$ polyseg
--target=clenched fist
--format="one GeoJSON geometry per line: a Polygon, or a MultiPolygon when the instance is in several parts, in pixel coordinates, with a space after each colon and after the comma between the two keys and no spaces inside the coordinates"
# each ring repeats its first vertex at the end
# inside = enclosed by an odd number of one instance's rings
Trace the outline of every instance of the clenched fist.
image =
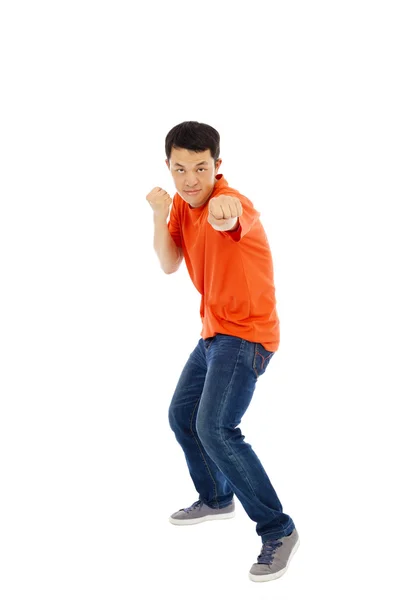
{"type": "Polygon", "coordinates": [[[154,212],[154,216],[157,216],[158,218],[167,220],[169,213],[169,209],[172,203],[172,200],[170,196],[166,191],[159,187],[155,187],[146,197],[147,200],[152,208],[154,212]]]}
{"type": "Polygon", "coordinates": [[[224,195],[220,195],[209,200],[208,212],[209,210],[208,218],[208,222],[213,226],[217,227],[222,230],[229,230],[235,222],[236,218],[241,216],[243,213],[242,205],[239,199],[235,197],[224,195]]]}

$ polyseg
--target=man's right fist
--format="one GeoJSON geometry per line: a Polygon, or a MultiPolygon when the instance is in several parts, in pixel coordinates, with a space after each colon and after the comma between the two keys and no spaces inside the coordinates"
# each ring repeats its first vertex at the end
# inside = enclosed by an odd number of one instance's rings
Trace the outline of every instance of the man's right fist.
{"type": "Polygon", "coordinates": [[[154,211],[154,215],[158,217],[168,219],[170,205],[172,204],[172,200],[170,196],[166,191],[159,187],[155,187],[146,197],[147,200],[154,211]]]}

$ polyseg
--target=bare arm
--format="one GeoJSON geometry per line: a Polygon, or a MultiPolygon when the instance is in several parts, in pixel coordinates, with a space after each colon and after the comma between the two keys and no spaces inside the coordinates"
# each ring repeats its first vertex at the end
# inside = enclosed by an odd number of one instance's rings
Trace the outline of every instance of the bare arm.
{"type": "Polygon", "coordinates": [[[243,208],[239,199],[235,197],[224,195],[220,195],[211,199],[208,206],[209,210],[208,221],[215,230],[222,231],[234,231],[238,229],[240,224],[239,218],[243,213],[243,208]]]}
{"type": "Polygon", "coordinates": [[[234,231],[238,229],[239,227],[239,217],[232,217],[234,218],[226,219],[220,219],[220,221],[224,223],[222,225],[218,224],[218,225],[213,222],[211,224],[214,229],[218,231],[234,231]]]}
{"type": "Polygon", "coordinates": [[[160,261],[161,267],[166,274],[171,274],[177,271],[183,259],[183,252],[181,248],[176,245],[169,232],[167,222],[165,218],[160,217],[155,214],[154,217],[154,248],[160,261]]]}
{"type": "Polygon", "coordinates": [[[183,258],[183,251],[175,243],[168,229],[167,220],[172,200],[168,193],[160,187],[156,187],[145,197],[153,210],[154,228],[154,247],[160,262],[161,267],[166,274],[171,274],[178,270],[183,258]]]}

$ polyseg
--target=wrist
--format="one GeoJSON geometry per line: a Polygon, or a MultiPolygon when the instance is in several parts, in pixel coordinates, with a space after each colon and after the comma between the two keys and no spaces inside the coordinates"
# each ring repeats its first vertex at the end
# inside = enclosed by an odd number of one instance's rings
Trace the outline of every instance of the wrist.
{"type": "Polygon", "coordinates": [[[156,213],[154,213],[153,217],[153,221],[155,225],[158,225],[167,224],[167,217],[164,215],[160,215],[156,213]]]}
{"type": "Polygon", "coordinates": [[[238,217],[232,217],[232,218],[224,220],[224,224],[218,225],[211,223],[212,226],[215,230],[220,231],[228,231],[234,228],[234,227],[237,228],[239,224],[239,220],[238,217]]]}

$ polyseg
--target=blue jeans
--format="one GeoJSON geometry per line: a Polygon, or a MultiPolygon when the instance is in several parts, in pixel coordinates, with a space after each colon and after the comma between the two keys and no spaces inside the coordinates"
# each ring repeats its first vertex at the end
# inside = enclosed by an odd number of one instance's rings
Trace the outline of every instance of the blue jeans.
{"type": "Polygon", "coordinates": [[[270,360],[274,353],[266,350],[261,344],[247,341],[241,338],[223,334],[219,334],[205,340],[201,338],[187,361],[179,380],[169,408],[169,422],[178,442],[182,447],[192,480],[201,500],[211,508],[226,507],[236,495],[248,515],[256,524],[256,531],[263,541],[279,538],[290,534],[295,526],[290,516],[282,512],[282,505],[261,463],[249,443],[244,441],[244,436],[238,426],[252,398],[258,378],[264,373],[270,360]]]}

